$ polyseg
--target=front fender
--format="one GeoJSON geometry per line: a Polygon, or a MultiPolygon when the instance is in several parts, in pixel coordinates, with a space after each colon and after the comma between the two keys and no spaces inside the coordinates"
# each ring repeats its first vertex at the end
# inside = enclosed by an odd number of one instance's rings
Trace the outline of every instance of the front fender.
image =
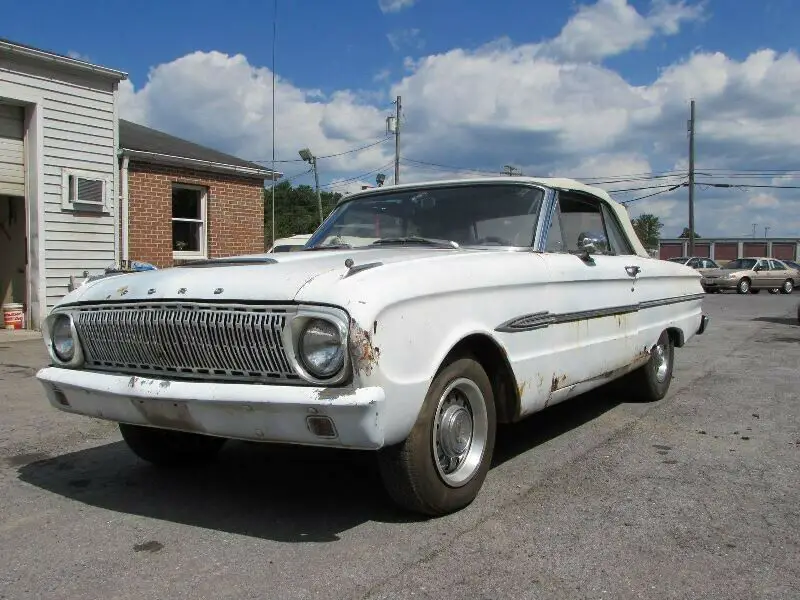
{"type": "Polygon", "coordinates": [[[479,333],[492,338],[505,353],[507,349],[494,334],[490,325],[474,315],[470,318],[468,307],[475,299],[450,298],[445,303],[428,297],[389,306],[374,314],[362,309],[351,313],[349,345],[356,385],[383,388],[386,398],[386,440],[388,444],[398,443],[407,437],[413,426],[421,409],[428,390],[442,363],[453,348],[466,337],[479,333]]]}

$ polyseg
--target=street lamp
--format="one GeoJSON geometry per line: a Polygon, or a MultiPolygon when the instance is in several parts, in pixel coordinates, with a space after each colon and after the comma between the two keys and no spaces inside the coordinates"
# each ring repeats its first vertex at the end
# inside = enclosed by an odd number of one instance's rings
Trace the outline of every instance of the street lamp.
{"type": "Polygon", "coordinates": [[[384,183],[386,179],[386,175],[382,173],[380,173],[376,175],[376,182],[379,188],[380,187],[384,184],[384,183]]]}
{"type": "Polygon", "coordinates": [[[315,183],[315,187],[318,203],[320,225],[323,221],[323,215],[321,197],[319,186],[319,182],[316,158],[307,147],[298,151],[302,160],[309,163],[314,171],[315,183]]]}

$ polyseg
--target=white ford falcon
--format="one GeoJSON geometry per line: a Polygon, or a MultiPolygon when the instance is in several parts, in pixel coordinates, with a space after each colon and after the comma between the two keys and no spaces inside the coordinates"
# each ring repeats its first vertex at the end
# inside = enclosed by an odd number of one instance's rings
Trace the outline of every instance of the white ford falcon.
{"type": "Polygon", "coordinates": [[[468,505],[478,494],[491,463],[497,424],[515,421],[613,380],[625,385],[627,397],[653,401],[665,397],[672,377],[674,351],[707,327],[700,276],[693,268],[649,257],[634,232],[626,210],[603,191],[568,179],[498,177],[381,187],[345,197],[299,252],[209,260],[169,269],[120,275],[93,281],[69,293],[50,313],[43,329],[52,364],[37,374],[52,405],[64,411],[115,421],[133,453],[157,465],[178,466],[212,460],[227,439],[375,450],[388,493],[402,507],[429,515],[446,514],[468,505]]]}

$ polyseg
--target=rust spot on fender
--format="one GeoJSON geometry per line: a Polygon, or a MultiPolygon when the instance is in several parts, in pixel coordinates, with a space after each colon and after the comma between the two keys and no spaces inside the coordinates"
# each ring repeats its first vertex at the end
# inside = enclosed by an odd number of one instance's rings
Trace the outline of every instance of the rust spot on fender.
{"type": "Polygon", "coordinates": [[[566,379],[566,374],[560,375],[554,375],[552,380],[551,387],[551,392],[555,391],[562,386],[566,379]]]}
{"type": "Polygon", "coordinates": [[[372,371],[378,364],[380,353],[380,349],[374,346],[370,337],[369,331],[362,328],[355,320],[351,320],[349,340],[349,348],[353,363],[354,369],[357,375],[363,370],[366,375],[370,375],[372,371]]]}
{"type": "Polygon", "coordinates": [[[527,384],[528,383],[524,381],[517,385],[518,393],[519,397],[521,398],[524,394],[525,389],[527,384]]]}

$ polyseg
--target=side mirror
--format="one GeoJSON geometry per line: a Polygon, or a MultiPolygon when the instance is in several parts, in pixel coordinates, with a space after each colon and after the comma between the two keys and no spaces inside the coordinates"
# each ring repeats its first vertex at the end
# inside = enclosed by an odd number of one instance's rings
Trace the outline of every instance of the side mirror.
{"type": "Polygon", "coordinates": [[[579,235],[578,242],[578,247],[582,254],[581,256],[584,260],[588,260],[591,254],[605,253],[608,248],[608,242],[606,238],[602,233],[592,232],[584,232],[579,235]]]}

